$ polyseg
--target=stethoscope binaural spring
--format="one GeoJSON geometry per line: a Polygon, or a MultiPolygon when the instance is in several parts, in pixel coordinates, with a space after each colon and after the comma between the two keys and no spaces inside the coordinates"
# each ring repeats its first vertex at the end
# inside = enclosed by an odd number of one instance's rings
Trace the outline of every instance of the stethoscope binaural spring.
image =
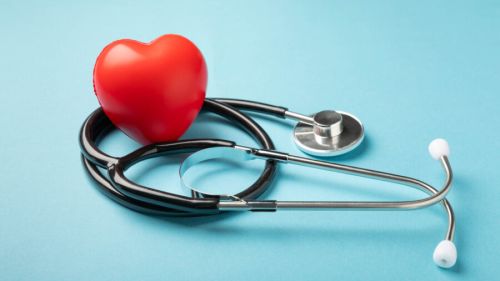
{"type": "Polygon", "coordinates": [[[442,139],[435,140],[428,146],[432,157],[440,162],[445,171],[445,180],[442,188],[438,190],[430,185],[414,178],[292,155],[274,150],[274,146],[268,134],[251,118],[240,110],[251,111],[299,121],[294,131],[294,140],[302,150],[312,155],[328,156],[341,154],[356,148],[364,138],[364,130],[360,121],[350,114],[336,111],[323,111],[311,116],[307,116],[292,112],[285,108],[251,101],[230,99],[206,99],[202,110],[213,112],[238,124],[258,142],[261,148],[254,148],[238,145],[230,141],[211,139],[183,140],[174,142],[154,144],[142,147],[122,157],[113,157],[101,151],[98,147],[99,140],[114,127],[101,109],[94,111],[84,123],[80,133],[80,142],[84,166],[92,178],[98,183],[104,193],[116,201],[134,210],[151,214],[173,216],[190,216],[215,214],[226,211],[324,210],[353,209],[370,210],[407,210],[423,208],[440,202],[448,217],[448,226],[444,240],[439,243],[434,252],[433,259],[437,265],[447,268],[455,264],[457,255],[454,243],[455,220],[451,206],[445,198],[451,187],[452,171],[448,158],[449,152],[448,144],[442,139]],[[428,194],[426,198],[407,201],[293,201],[263,200],[257,199],[266,189],[275,176],[277,163],[287,163],[323,169],[392,182],[416,188],[428,194]],[[236,194],[207,194],[185,183],[182,176],[197,163],[216,158],[227,158],[244,160],[263,159],[266,163],[261,175],[251,186],[236,194]],[[124,175],[125,170],[138,162],[150,158],[185,152],[193,152],[182,163],[179,170],[182,184],[191,190],[191,197],[175,194],[146,187],[133,182],[124,175]],[[100,171],[99,167],[107,169],[107,176],[100,171]]]}

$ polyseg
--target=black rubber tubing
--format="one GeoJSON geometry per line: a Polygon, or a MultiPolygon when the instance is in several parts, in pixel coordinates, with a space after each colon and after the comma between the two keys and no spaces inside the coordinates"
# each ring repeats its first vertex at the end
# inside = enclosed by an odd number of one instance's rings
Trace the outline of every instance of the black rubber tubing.
{"type": "MultiPolygon", "coordinates": [[[[103,137],[115,128],[111,122],[99,107],[86,119],[81,128],[79,137],[82,156],[83,166],[90,176],[98,185],[103,193],[115,201],[133,210],[153,215],[174,216],[192,216],[216,214],[220,212],[217,207],[218,198],[197,198],[196,193],[189,197],[150,188],[137,184],[127,179],[124,174],[125,170],[136,163],[149,158],[163,156],[170,154],[189,152],[209,147],[220,146],[230,147],[235,145],[232,141],[213,139],[202,139],[182,140],[174,142],[153,144],[142,147],[122,157],[113,157],[103,152],[98,148],[98,144],[103,137]],[[108,178],[101,172],[98,167],[108,169],[108,178]]],[[[202,111],[215,113],[239,125],[265,149],[274,149],[274,145],[268,134],[251,118],[240,110],[247,110],[283,118],[285,117],[286,108],[247,100],[207,98],[204,103],[202,111]]],[[[235,196],[244,200],[255,199],[265,191],[272,181],[276,173],[276,162],[266,160],[266,164],[258,179],[250,186],[235,196]]]]}

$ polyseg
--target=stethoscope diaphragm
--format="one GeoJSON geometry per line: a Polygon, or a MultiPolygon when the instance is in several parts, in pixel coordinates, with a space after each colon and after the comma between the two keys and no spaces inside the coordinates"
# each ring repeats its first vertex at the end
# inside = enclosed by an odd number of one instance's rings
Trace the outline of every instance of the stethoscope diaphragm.
{"type": "Polygon", "coordinates": [[[293,132],[293,138],[299,149],[308,154],[316,156],[324,157],[341,155],[349,152],[358,147],[362,142],[364,138],[364,128],[361,122],[353,115],[340,111],[326,110],[317,113],[310,117],[312,122],[307,122],[299,121],[296,125],[293,132]]]}

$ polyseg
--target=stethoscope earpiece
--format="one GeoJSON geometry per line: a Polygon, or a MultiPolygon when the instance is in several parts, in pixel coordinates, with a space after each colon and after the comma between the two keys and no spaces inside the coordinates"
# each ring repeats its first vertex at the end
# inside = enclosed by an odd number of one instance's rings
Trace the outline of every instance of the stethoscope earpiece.
{"type": "Polygon", "coordinates": [[[449,157],[450,151],[449,145],[447,141],[441,138],[437,138],[432,141],[429,145],[428,149],[431,156],[433,158],[438,161],[441,157],[445,156],[449,157]]]}
{"type": "Polygon", "coordinates": [[[437,245],[433,254],[433,259],[436,264],[437,265],[443,268],[450,268],[454,266],[456,262],[457,258],[457,252],[455,244],[452,241],[448,240],[443,240],[437,245]]]}

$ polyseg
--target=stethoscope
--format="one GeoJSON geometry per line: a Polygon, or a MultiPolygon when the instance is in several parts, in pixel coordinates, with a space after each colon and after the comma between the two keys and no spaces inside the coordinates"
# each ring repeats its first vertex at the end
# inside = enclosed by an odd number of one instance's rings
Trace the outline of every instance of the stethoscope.
{"type": "Polygon", "coordinates": [[[408,210],[423,208],[441,202],[448,219],[448,225],[445,237],[436,247],[433,256],[434,261],[439,267],[450,268],[456,263],[457,253],[454,243],[455,220],[452,208],[445,197],[450,189],[452,180],[452,170],[448,159],[449,149],[447,142],[439,138],[430,143],[429,150],[432,157],[440,162],[444,169],[446,178],[442,188],[438,190],[425,182],[409,177],[292,155],[275,150],[274,144],[267,133],[251,118],[240,110],[255,112],[298,121],[293,131],[294,141],[301,150],[309,154],[319,156],[330,156],[343,154],[357,148],[364,138],[364,129],[360,121],[352,115],[344,112],[328,110],[309,116],[291,112],[286,108],[252,101],[231,99],[207,98],[204,103],[202,111],[215,113],[239,125],[256,140],[260,147],[255,148],[238,145],[231,141],[216,139],[194,139],[146,145],[122,157],[113,157],[98,149],[98,142],[115,127],[100,108],[94,111],[85,121],[80,132],[80,142],[84,166],[90,175],[99,185],[104,193],[117,202],[136,211],[157,215],[172,216],[190,216],[209,215],[229,211],[252,211],[271,212],[279,210],[408,210]],[[406,201],[295,201],[259,200],[258,198],[267,188],[275,176],[277,163],[288,163],[392,182],[416,188],[429,195],[426,198],[406,201]],[[264,168],[256,181],[241,192],[234,194],[211,194],[192,187],[184,179],[186,172],[198,163],[217,158],[227,158],[245,161],[256,159],[266,160],[264,168]],[[185,152],[191,153],[182,163],[179,170],[182,185],[191,190],[191,197],[176,194],[149,188],[133,182],[125,176],[124,172],[133,165],[146,159],[185,152]],[[100,171],[99,167],[107,170],[107,176],[100,171]]]}

